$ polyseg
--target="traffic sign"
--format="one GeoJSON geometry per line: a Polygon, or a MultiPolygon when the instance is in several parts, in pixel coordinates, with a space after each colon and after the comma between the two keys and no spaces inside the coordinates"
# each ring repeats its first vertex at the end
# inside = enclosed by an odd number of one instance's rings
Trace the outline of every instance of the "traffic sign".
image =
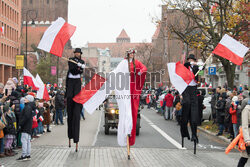
{"type": "Polygon", "coordinates": [[[208,70],[208,74],[211,75],[216,75],[216,67],[209,67],[208,70]]]}

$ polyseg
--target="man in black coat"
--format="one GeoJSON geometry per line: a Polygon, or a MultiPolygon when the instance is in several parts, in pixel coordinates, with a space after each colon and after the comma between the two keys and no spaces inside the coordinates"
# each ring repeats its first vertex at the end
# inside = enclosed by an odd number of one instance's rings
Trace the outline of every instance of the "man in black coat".
{"type": "Polygon", "coordinates": [[[64,92],[62,90],[58,90],[56,95],[55,98],[55,102],[56,116],[55,121],[58,126],[58,118],[63,126],[64,123],[63,122],[63,115],[62,111],[64,108],[64,92]]]}
{"type": "Polygon", "coordinates": [[[24,161],[22,160],[25,160],[30,159],[31,147],[31,136],[32,132],[33,114],[33,107],[34,97],[30,95],[26,95],[24,100],[25,102],[25,106],[21,113],[20,118],[19,124],[19,128],[18,128],[21,133],[22,151],[22,156],[16,160],[24,161]]]}
{"type": "MultiPolygon", "coordinates": [[[[187,126],[188,122],[190,122],[192,133],[191,141],[193,141],[196,143],[198,143],[197,131],[197,126],[199,122],[198,103],[198,98],[196,94],[197,88],[198,74],[189,84],[188,86],[182,94],[183,98],[183,102],[182,100],[183,105],[182,109],[181,126],[181,130],[182,140],[185,136],[186,137],[189,139],[190,139],[190,137],[187,126]]],[[[192,72],[193,72],[194,76],[199,70],[199,68],[196,64],[196,59],[194,55],[192,54],[190,54],[187,60],[189,62],[187,62],[183,65],[192,72]]]]}
{"type": "Polygon", "coordinates": [[[82,109],[82,104],[77,103],[73,101],[73,97],[79,93],[81,89],[81,75],[83,72],[84,67],[85,69],[85,62],[81,59],[81,55],[82,53],[80,48],[76,48],[74,52],[74,57],[70,58],[70,60],[72,60],[77,63],[74,63],[68,60],[68,66],[69,68],[66,80],[66,90],[67,106],[68,120],[67,118],[68,125],[68,129],[69,147],[71,147],[70,140],[71,139],[73,139],[74,143],[76,143],[76,151],[77,151],[79,139],[80,123],[80,113],[82,109]]]}

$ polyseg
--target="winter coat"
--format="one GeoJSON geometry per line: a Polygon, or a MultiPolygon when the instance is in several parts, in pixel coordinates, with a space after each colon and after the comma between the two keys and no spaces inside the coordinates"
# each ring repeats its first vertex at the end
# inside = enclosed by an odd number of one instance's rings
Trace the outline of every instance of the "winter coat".
{"type": "Polygon", "coordinates": [[[55,109],[58,110],[63,110],[65,106],[64,105],[64,96],[59,93],[57,93],[55,99],[55,109]]]}
{"type": "Polygon", "coordinates": [[[15,121],[13,120],[15,119],[14,116],[13,117],[11,113],[5,113],[4,116],[5,116],[6,124],[5,128],[2,130],[4,130],[4,134],[7,135],[14,135],[16,134],[16,130],[14,124],[15,121]]]}
{"type": "MultiPolygon", "coordinates": [[[[250,127],[249,129],[250,121],[250,105],[246,105],[246,106],[242,112],[242,127],[244,140],[245,142],[250,141],[250,127]]],[[[250,155],[247,155],[246,151],[243,151],[241,154],[241,156],[246,158],[250,158],[250,155]]]]}
{"type": "Polygon", "coordinates": [[[237,111],[238,110],[234,109],[234,106],[233,103],[229,110],[229,112],[231,115],[231,119],[233,124],[237,124],[237,111]]]}
{"type": "Polygon", "coordinates": [[[231,114],[229,112],[230,106],[231,108],[231,103],[232,101],[230,97],[226,99],[225,112],[225,122],[227,123],[231,122],[231,114]]]}
{"type": "Polygon", "coordinates": [[[202,95],[198,95],[198,106],[199,120],[201,122],[198,122],[198,125],[201,125],[203,116],[203,103],[204,97],[202,95]]]}
{"type": "Polygon", "coordinates": [[[50,112],[50,108],[49,104],[45,103],[44,102],[45,111],[44,109],[43,118],[44,118],[43,125],[49,125],[51,122],[50,112]]]}
{"type": "Polygon", "coordinates": [[[221,100],[219,100],[216,105],[216,109],[217,109],[218,116],[217,120],[219,124],[223,124],[224,123],[225,113],[225,100],[223,99],[221,100]]]}
{"type": "Polygon", "coordinates": [[[166,102],[166,106],[169,107],[173,107],[173,102],[174,98],[172,94],[169,93],[165,96],[164,101],[166,102]]]}
{"type": "Polygon", "coordinates": [[[32,131],[33,115],[33,104],[31,103],[26,103],[24,108],[22,112],[21,113],[20,121],[19,123],[19,127],[21,132],[30,134],[31,136],[32,131]]]}

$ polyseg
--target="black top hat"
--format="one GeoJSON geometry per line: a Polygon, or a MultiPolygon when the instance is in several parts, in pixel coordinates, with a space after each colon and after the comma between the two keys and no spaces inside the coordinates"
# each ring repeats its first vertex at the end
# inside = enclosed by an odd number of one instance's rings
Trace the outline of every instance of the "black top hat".
{"type": "Polygon", "coordinates": [[[74,53],[81,53],[82,55],[82,52],[80,48],[75,48],[75,49],[74,53]]]}
{"type": "Polygon", "coordinates": [[[188,58],[187,59],[187,60],[192,59],[196,61],[195,55],[191,54],[190,54],[188,58]]]}

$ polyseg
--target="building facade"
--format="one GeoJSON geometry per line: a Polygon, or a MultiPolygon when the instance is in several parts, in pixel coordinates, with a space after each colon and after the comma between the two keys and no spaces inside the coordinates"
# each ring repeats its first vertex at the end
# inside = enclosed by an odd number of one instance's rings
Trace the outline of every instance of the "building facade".
{"type": "Polygon", "coordinates": [[[17,71],[15,68],[15,56],[19,54],[20,54],[20,49],[21,43],[20,39],[21,29],[21,10],[22,4],[20,0],[4,0],[0,1],[0,26],[2,29],[2,31],[0,31],[0,82],[1,82],[5,84],[9,77],[17,76],[17,71]]]}
{"type": "MultiPolygon", "coordinates": [[[[37,12],[36,22],[37,21],[50,21],[50,22],[55,20],[59,17],[61,17],[65,19],[67,22],[68,18],[68,0],[22,0],[23,5],[22,10],[22,21],[26,21],[26,14],[28,10],[33,10],[37,12]]],[[[27,16],[27,21],[32,21],[32,16],[28,17],[27,16]]]]}

